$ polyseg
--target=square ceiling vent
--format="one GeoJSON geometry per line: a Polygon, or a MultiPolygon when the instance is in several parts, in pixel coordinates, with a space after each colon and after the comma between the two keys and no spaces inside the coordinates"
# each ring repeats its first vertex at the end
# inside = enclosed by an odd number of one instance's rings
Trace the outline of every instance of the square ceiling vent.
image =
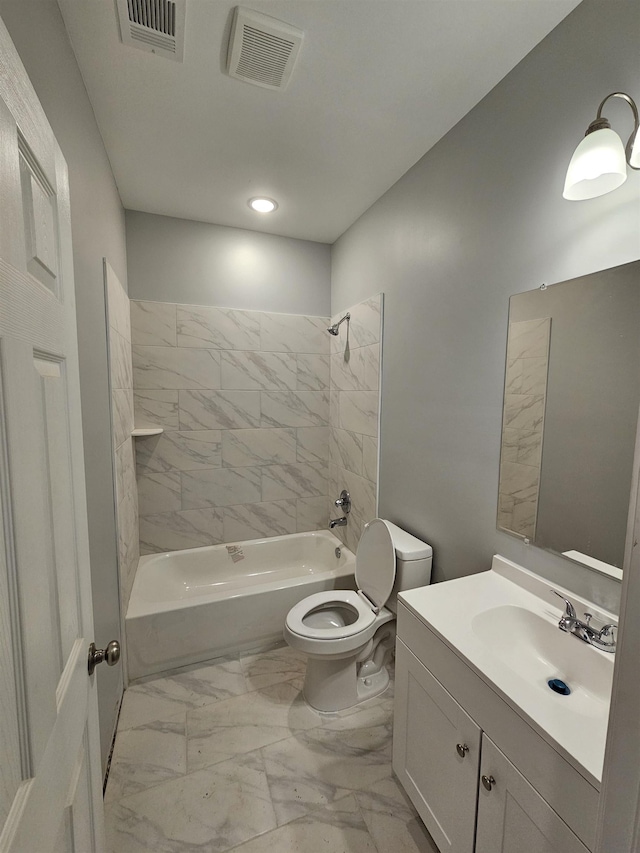
{"type": "Polygon", "coordinates": [[[182,62],[184,51],[185,0],[117,0],[117,8],[122,42],[133,47],[177,61],[182,62]]]}
{"type": "Polygon", "coordinates": [[[227,69],[230,76],[261,87],[273,89],[284,89],[289,82],[304,36],[302,31],[288,24],[246,8],[236,7],[229,41],[227,60],[227,69]]]}

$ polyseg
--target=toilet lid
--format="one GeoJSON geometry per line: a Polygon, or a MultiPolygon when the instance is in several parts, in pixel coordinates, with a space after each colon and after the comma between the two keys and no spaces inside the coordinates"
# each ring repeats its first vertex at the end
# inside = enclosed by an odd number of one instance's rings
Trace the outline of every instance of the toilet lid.
{"type": "Polygon", "coordinates": [[[377,608],[383,607],[389,598],[395,582],[396,566],[395,550],[389,529],[382,519],[377,518],[365,525],[358,545],[356,555],[355,577],[358,589],[364,593],[377,608]]]}

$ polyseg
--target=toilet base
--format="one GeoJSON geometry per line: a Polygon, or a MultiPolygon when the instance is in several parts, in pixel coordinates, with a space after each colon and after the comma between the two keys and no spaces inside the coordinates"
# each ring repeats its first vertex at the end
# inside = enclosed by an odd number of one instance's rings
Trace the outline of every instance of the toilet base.
{"type": "Polygon", "coordinates": [[[358,678],[357,671],[358,664],[355,658],[341,659],[323,659],[310,657],[308,661],[303,690],[303,695],[307,703],[315,710],[327,713],[340,711],[356,705],[380,694],[388,687],[390,679],[387,669],[383,666],[373,674],[358,678]]]}

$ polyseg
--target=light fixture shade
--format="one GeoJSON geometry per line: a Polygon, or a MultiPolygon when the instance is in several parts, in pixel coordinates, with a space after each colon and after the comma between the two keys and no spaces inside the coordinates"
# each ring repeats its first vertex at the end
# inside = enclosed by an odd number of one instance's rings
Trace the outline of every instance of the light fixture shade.
{"type": "Polygon", "coordinates": [[[636,169],[640,169],[640,129],[638,129],[637,133],[636,133],[630,156],[629,163],[630,166],[636,169]]]}
{"type": "Polygon", "coordinates": [[[570,200],[581,200],[598,197],[616,189],[624,183],[627,177],[627,170],[624,146],[618,134],[607,127],[588,134],[580,143],[576,149],[568,167],[563,197],[570,200]]]}

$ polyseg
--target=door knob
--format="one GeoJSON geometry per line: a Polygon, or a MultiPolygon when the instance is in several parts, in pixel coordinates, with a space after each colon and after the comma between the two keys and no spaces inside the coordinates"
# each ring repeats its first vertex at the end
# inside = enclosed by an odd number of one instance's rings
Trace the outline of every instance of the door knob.
{"type": "Polygon", "coordinates": [[[95,643],[90,643],[88,658],[88,674],[92,675],[96,666],[104,661],[110,666],[117,664],[120,658],[120,643],[115,640],[108,643],[106,649],[97,649],[95,643]]]}
{"type": "Polygon", "coordinates": [[[469,748],[468,745],[459,743],[456,745],[456,749],[458,753],[461,758],[464,758],[467,752],[469,752],[469,748]]]}
{"type": "Polygon", "coordinates": [[[491,791],[496,782],[495,778],[491,775],[487,776],[488,775],[482,775],[481,780],[483,785],[487,791],[491,791]]]}

